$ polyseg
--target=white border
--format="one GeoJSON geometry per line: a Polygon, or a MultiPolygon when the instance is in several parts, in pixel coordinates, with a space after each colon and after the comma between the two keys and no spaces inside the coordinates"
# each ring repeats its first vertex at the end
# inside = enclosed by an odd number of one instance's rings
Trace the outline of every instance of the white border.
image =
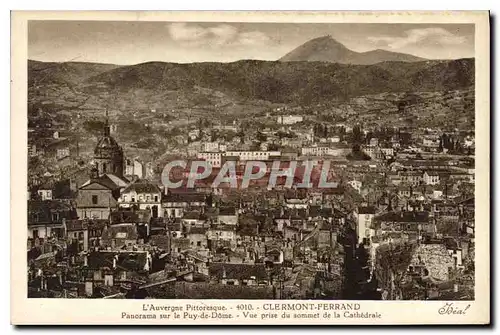
{"type": "MultiPolygon", "coordinates": [[[[21,78],[26,78],[26,67],[19,66],[21,59],[26,60],[26,53],[25,46],[18,44],[25,39],[25,25],[22,24],[12,32],[16,42],[13,51],[13,68],[12,101],[12,128],[16,131],[11,134],[12,142],[12,185],[22,185],[18,187],[12,187],[12,241],[25,240],[25,225],[18,223],[23,222],[17,213],[26,213],[25,188],[26,174],[21,175],[19,169],[26,162],[25,145],[20,148],[14,148],[15,143],[25,143],[26,133],[26,123],[21,118],[27,117],[20,112],[26,110],[26,102],[19,97],[26,96],[25,88],[21,88],[21,78]],[[19,231],[18,226],[23,226],[23,232],[19,231]]],[[[78,300],[75,305],[71,306],[75,300],[68,300],[69,303],[51,299],[37,299],[37,303],[33,304],[25,299],[19,298],[20,288],[25,295],[26,287],[13,285],[12,292],[16,299],[12,299],[12,321],[16,323],[42,323],[53,322],[95,324],[105,320],[95,315],[84,318],[86,309],[94,312],[102,303],[94,304],[95,300],[78,300]],[[79,315],[71,315],[71,320],[64,317],[70,310],[77,311],[79,315]],[[86,302],[93,302],[85,309],[86,302]],[[60,318],[54,319],[54,315],[60,318]]],[[[489,114],[489,85],[484,76],[488,76],[489,65],[488,38],[478,38],[478,27],[476,27],[476,73],[476,93],[481,92],[476,101],[477,106],[476,131],[477,136],[484,135],[478,142],[478,147],[487,152],[482,158],[487,158],[489,154],[489,127],[487,122],[489,114]]],[[[479,158],[476,163],[477,179],[476,197],[477,203],[477,222],[488,222],[489,211],[485,208],[479,211],[479,206],[488,205],[489,195],[485,191],[489,182],[489,164],[479,164],[479,158]]],[[[396,304],[399,320],[390,320],[402,323],[415,322],[415,315],[419,316],[419,321],[425,323],[435,323],[437,319],[426,312],[433,308],[431,302],[425,302],[425,308],[421,309],[419,303],[411,302],[411,313],[405,313],[404,303],[398,302],[384,302],[384,310],[389,309],[391,304],[396,304]],[[405,322],[401,318],[407,317],[405,322]]],[[[24,243],[12,244],[12,255],[23,255],[22,259],[12,256],[12,282],[25,281],[25,256],[24,243]],[[19,269],[23,271],[23,278],[19,269]]],[[[481,252],[482,257],[477,258],[477,268],[484,269],[488,268],[489,250],[488,233],[486,228],[483,238],[477,237],[476,248],[484,247],[486,254],[481,252]]],[[[477,321],[484,322],[489,300],[489,295],[481,294],[478,289],[476,303],[481,299],[483,309],[476,310],[477,321]]],[[[435,22],[438,18],[430,14],[418,17],[405,15],[404,19],[394,20],[398,22],[435,22]]],[[[197,13],[195,21],[220,21],[225,19],[219,17],[215,18],[213,13],[197,13]]],[[[369,18],[370,22],[388,22],[387,13],[380,13],[369,18]]],[[[323,22],[328,15],[322,12],[312,17],[308,15],[307,22],[323,22]]],[[[478,288],[489,288],[489,278],[483,277],[476,281],[478,288]]],[[[359,22],[352,12],[342,13],[342,19],[351,22],[359,22]]],[[[83,13],[57,13],[52,19],[64,15],[64,19],[75,18],[83,13]]],[[[192,17],[193,13],[174,13],[179,21],[186,20],[192,17]]],[[[148,13],[144,16],[141,12],[140,19],[157,20],[159,15],[148,13]]],[[[273,16],[272,21],[277,22],[285,22],[290,20],[289,12],[286,19],[281,16],[273,16]]],[[[120,12],[120,19],[127,17],[131,19],[138,18],[134,13],[120,12]]],[[[252,22],[248,15],[243,16],[236,12],[236,20],[252,22]]],[[[138,301],[120,301],[121,310],[128,303],[132,307],[138,301]]],[[[461,324],[463,320],[442,320],[439,322],[461,324]]],[[[465,22],[468,20],[454,17],[453,22],[465,22]]],[[[99,18],[105,19],[103,14],[108,18],[109,13],[98,13],[99,18]]],[[[172,20],[171,13],[164,13],[168,19],[172,20]]],[[[223,17],[232,13],[222,13],[223,17]]],[[[117,324],[125,324],[120,319],[117,324]]],[[[482,28],[486,29],[484,19],[482,28]]],[[[302,18],[298,22],[305,22],[302,18]]],[[[373,302],[378,305],[382,302],[373,302]]],[[[372,308],[367,304],[367,309],[372,308]]],[[[98,309],[102,311],[108,308],[98,309]]]]}

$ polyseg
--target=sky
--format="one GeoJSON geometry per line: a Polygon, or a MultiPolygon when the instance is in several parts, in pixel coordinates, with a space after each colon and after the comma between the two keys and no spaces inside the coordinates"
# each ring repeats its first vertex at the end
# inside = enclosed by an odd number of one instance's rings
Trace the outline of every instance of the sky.
{"type": "Polygon", "coordinates": [[[378,49],[407,53],[430,59],[453,59],[474,57],[474,24],[418,24],[314,23],[253,23],[209,22],[211,23],[96,21],[30,21],[28,28],[28,57],[33,60],[63,62],[68,61],[95,62],[128,65],[152,61],[160,61],[180,63],[203,62],[229,62],[245,59],[276,60],[300,45],[311,39],[329,35],[353,51],[362,52],[378,49]]]}

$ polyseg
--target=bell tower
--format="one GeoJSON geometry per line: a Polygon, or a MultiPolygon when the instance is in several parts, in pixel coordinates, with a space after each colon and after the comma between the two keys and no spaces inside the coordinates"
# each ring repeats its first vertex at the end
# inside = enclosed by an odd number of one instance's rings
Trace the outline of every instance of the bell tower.
{"type": "Polygon", "coordinates": [[[99,175],[108,174],[113,174],[120,177],[123,177],[124,164],[123,151],[122,149],[110,134],[110,127],[109,122],[108,111],[106,108],[105,115],[105,122],[103,132],[94,151],[94,159],[99,175]]]}

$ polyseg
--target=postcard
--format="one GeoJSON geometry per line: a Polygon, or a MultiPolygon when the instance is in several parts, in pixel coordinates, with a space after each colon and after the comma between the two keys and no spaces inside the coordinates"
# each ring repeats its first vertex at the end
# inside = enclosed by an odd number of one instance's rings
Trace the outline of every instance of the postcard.
{"type": "Polygon", "coordinates": [[[292,325],[387,325],[490,324],[490,243],[489,144],[490,140],[489,19],[488,11],[406,12],[295,12],[13,11],[12,16],[11,131],[11,323],[17,325],[292,325]]]}

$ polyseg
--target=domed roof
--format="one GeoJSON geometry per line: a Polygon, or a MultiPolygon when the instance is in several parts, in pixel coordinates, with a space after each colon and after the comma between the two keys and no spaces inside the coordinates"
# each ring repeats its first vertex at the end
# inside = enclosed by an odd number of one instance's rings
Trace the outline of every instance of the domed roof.
{"type": "Polygon", "coordinates": [[[104,149],[104,148],[108,149],[115,148],[119,148],[119,146],[115,139],[114,138],[110,136],[104,136],[100,138],[96,147],[96,151],[98,149],[104,149]]]}
{"type": "Polygon", "coordinates": [[[107,117],[107,110],[106,112],[106,120],[104,128],[103,136],[99,140],[95,148],[94,153],[96,157],[103,158],[110,158],[116,155],[122,155],[123,153],[122,148],[118,144],[114,138],[110,134],[110,128],[107,117]]]}
{"type": "Polygon", "coordinates": [[[95,148],[94,153],[97,157],[104,157],[102,156],[108,157],[112,156],[115,154],[120,154],[122,153],[122,149],[118,144],[114,138],[110,136],[104,136],[99,139],[98,143],[95,148]]]}

